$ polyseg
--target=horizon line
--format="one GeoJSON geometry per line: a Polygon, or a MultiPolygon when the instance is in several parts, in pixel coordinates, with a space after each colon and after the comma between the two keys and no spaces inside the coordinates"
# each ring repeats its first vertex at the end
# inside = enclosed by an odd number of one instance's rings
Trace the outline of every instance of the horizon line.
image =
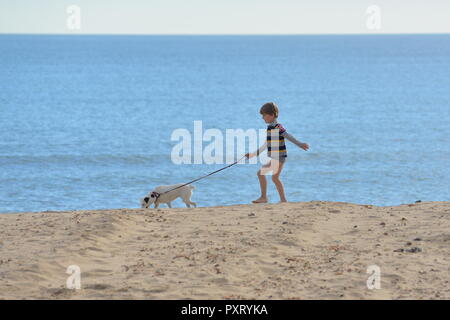
{"type": "Polygon", "coordinates": [[[385,36],[394,35],[450,35],[450,32],[411,32],[401,33],[403,32],[395,33],[374,33],[370,32],[364,33],[241,33],[171,33],[122,33],[70,33],[72,32],[64,33],[6,33],[0,32],[0,35],[18,35],[41,36],[347,36],[354,35],[358,36],[365,35],[387,35],[385,36]]]}

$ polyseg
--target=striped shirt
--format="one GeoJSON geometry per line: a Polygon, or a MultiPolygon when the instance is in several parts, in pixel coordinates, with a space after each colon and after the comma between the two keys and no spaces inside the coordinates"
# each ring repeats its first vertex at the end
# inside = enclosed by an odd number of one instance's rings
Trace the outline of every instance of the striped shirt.
{"type": "Polygon", "coordinates": [[[269,124],[267,128],[267,138],[265,143],[257,150],[256,155],[259,155],[264,149],[268,148],[268,156],[273,159],[281,159],[287,157],[287,150],[285,140],[286,139],[295,144],[301,148],[303,144],[290,134],[289,134],[283,126],[275,120],[269,124]]]}
{"type": "Polygon", "coordinates": [[[268,156],[271,158],[276,159],[287,158],[287,153],[284,136],[282,134],[286,131],[281,124],[277,123],[271,123],[267,128],[267,142],[268,156]]]}

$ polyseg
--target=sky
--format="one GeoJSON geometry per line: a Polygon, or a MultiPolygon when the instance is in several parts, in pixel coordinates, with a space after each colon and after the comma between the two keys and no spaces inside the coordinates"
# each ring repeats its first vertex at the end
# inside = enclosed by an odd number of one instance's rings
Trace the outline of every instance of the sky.
{"type": "Polygon", "coordinates": [[[0,33],[81,34],[357,34],[380,33],[450,33],[450,0],[308,0],[177,0],[0,0],[0,33]]]}

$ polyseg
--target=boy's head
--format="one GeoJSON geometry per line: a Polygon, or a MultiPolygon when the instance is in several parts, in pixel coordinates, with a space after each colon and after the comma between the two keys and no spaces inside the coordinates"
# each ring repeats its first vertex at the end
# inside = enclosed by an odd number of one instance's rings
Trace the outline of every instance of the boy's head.
{"type": "Polygon", "coordinates": [[[268,123],[269,123],[275,120],[278,116],[279,112],[278,108],[276,104],[272,102],[268,102],[263,105],[260,110],[260,114],[262,115],[265,122],[268,123]]]}

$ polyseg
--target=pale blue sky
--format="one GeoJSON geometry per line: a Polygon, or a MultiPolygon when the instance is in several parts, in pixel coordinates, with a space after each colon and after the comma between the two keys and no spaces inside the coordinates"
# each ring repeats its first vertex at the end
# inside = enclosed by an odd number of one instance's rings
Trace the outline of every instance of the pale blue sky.
{"type": "Polygon", "coordinates": [[[292,34],[347,33],[450,33],[450,0],[342,0],[338,1],[312,0],[308,1],[296,0],[140,0],[0,0],[0,33],[8,33],[111,34],[292,34]],[[81,30],[69,30],[66,23],[68,16],[66,10],[69,5],[78,5],[81,10],[81,30]],[[367,29],[366,22],[368,16],[366,9],[371,5],[377,5],[381,10],[381,29],[367,29]]]}

